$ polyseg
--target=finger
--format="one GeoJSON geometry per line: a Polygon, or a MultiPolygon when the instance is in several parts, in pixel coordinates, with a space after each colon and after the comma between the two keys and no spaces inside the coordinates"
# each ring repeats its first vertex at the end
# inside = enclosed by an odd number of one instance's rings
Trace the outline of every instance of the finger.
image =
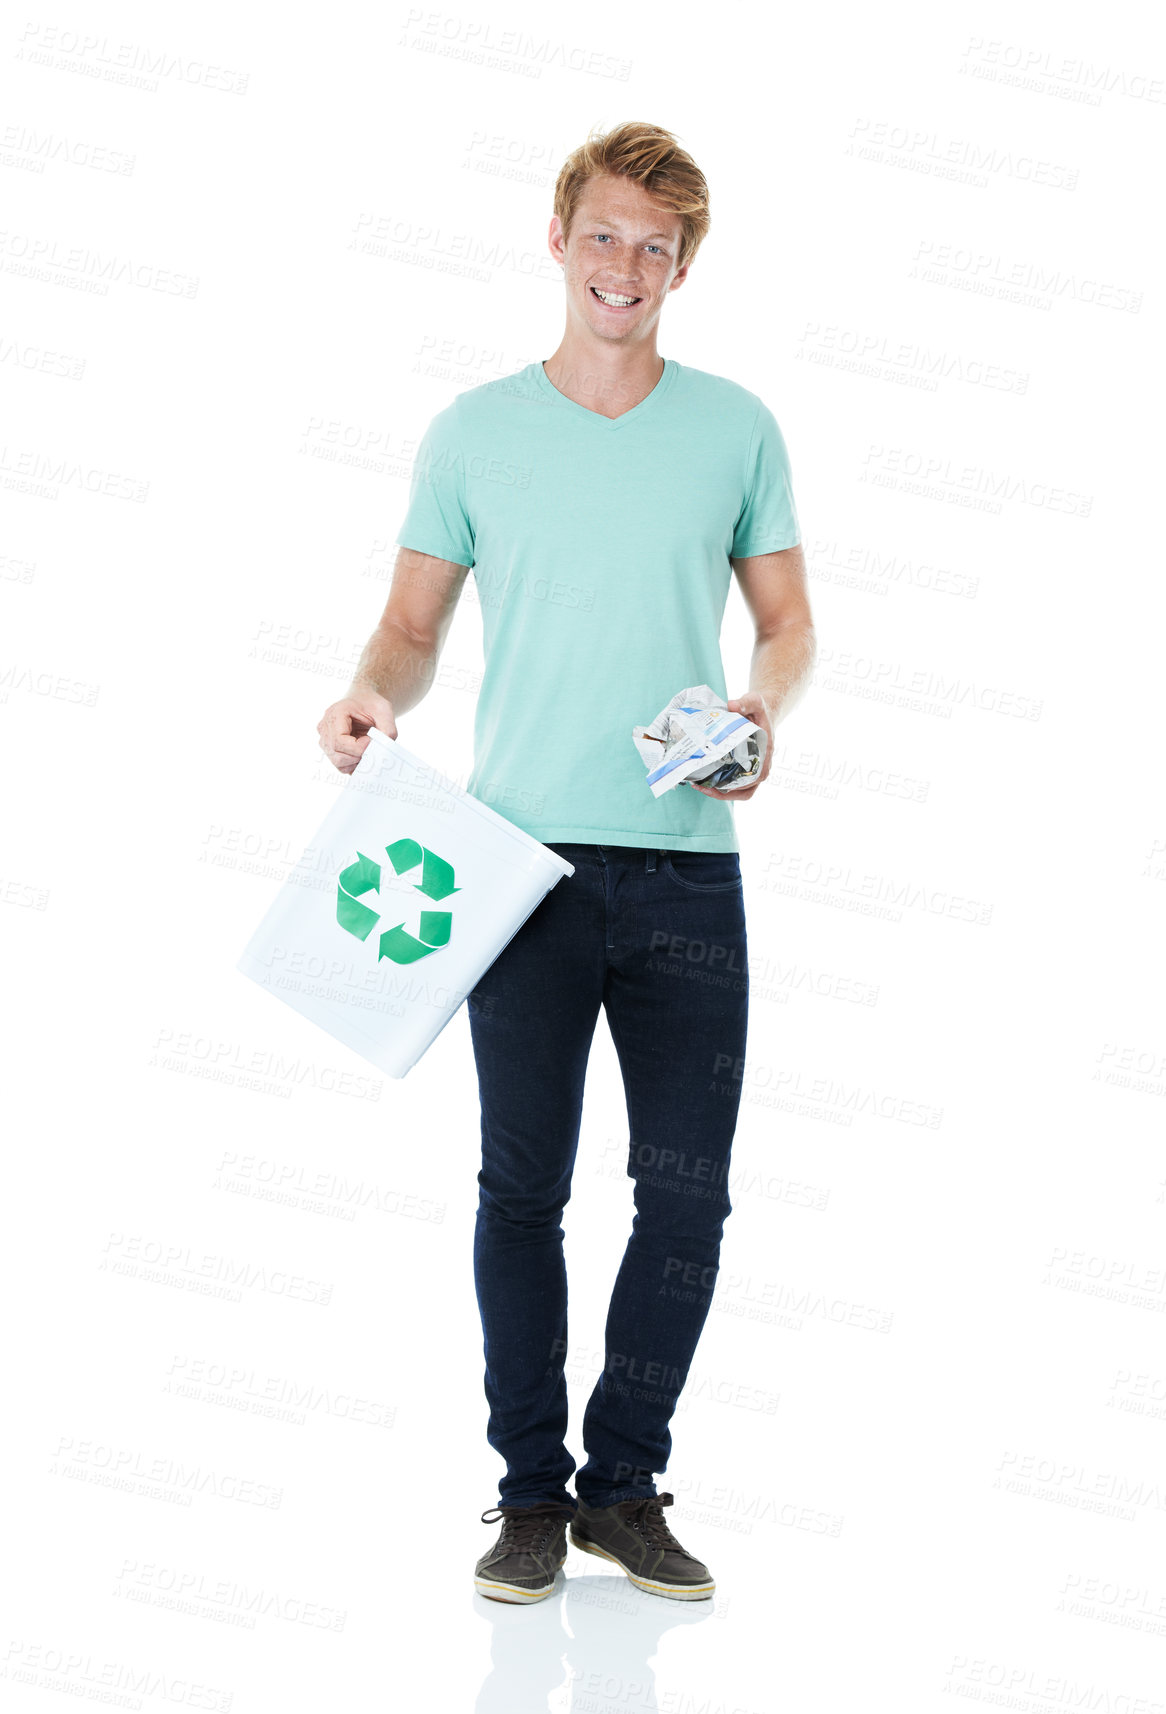
{"type": "Polygon", "coordinates": [[[349,734],[349,717],[329,710],[321,721],[318,728],[323,743],[330,745],[334,748],[347,741],[349,734]]]}
{"type": "Polygon", "coordinates": [[[325,753],[332,764],[340,771],[347,774],[355,771],[361,759],[360,754],[353,755],[334,748],[325,748],[325,753]]]}

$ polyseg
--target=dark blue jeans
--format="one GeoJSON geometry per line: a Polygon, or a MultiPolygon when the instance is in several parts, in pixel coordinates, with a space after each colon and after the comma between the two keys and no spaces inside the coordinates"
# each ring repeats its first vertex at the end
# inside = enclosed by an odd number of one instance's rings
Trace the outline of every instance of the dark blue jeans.
{"type": "Polygon", "coordinates": [[[567,1290],[562,1227],[578,1142],[586,1065],[600,1007],[604,1009],[621,1070],[629,1123],[628,1175],[634,1180],[635,1217],[608,1309],[604,1365],[585,1410],[581,1433],[587,1460],[576,1475],[576,1494],[593,1507],[654,1493],[671,1451],[669,1426],[711,1303],[724,1221],[731,1209],[727,1183],[746,1041],[748,978],[744,908],[738,855],[557,842],[550,847],[575,865],[575,874],[556,883],[469,996],[469,1016],[481,1098],[482,1165],[474,1250],[475,1283],[483,1327],[489,1442],[505,1461],[500,1504],[576,1503],[564,1486],[577,1466],[567,1449],[567,1290]]]}

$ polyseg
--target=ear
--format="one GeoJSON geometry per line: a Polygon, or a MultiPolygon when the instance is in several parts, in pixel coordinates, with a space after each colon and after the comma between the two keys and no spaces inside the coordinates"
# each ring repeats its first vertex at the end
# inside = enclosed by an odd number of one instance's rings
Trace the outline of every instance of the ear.
{"type": "Polygon", "coordinates": [[[565,264],[565,239],[563,234],[561,222],[558,216],[554,214],[551,218],[548,234],[548,244],[552,257],[561,265],[565,264]]]}

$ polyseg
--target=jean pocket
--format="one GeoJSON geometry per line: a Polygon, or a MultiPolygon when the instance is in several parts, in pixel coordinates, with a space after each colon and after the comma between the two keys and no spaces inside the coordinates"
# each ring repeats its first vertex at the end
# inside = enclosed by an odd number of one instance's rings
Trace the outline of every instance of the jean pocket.
{"type": "Polygon", "coordinates": [[[697,892],[710,893],[735,891],[741,887],[739,853],[706,852],[687,850],[670,850],[665,853],[664,866],[666,873],[681,886],[697,892]]]}

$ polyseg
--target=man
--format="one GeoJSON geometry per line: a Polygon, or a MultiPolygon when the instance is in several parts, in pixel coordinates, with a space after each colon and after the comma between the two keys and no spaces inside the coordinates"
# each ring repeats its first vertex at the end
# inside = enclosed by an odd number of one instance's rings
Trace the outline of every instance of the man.
{"type": "Polygon", "coordinates": [[[771,411],[739,384],[658,356],[657,325],[668,295],[680,288],[709,225],[707,183],[670,132],[634,122],[588,141],[567,160],[557,180],[548,245],[564,272],[567,325],[553,357],[461,394],[431,421],[419,452],[390,597],[348,691],[320,720],[320,746],[342,772],[355,768],[373,726],[396,738],[396,719],[428,689],[468,568],[479,584],[485,658],[469,790],[576,865],[535,909],[468,998],[481,1105],[482,1162],[473,1264],[484,1338],[489,1442],[507,1463],[499,1497],[500,1539],[476,1566],[475,1587],[490,1598],[524,1604],[548,1595],[571,1542],[620,1565],[637,1586],[674,1600],[711,1597],[713,1577],[671,1534],[653,1476],[668,1466],[671,1421],[711,1302],[728,1199],[726,1184],[741,1083],[722,1071],[745,1057],[748,959],[734,805],[752,799],[770,769],[774,726],[802,694],[813,666],[814,640],[786,447],[771,411]],[[581,1425],[587,1459],[567,1492],[567,1298],[561,1218],[570,1191],[589,1048],[601,1005],[617,1052],[627,1099],[636,1216],[607,1314],[605,1363],[581,1425]],[[757,629],[748,690],[727,704],[764,728],[770,742],[760,779],[736,793],[685,784],[654,799],[631,736],[682,689],[704,683],[726,696],[718,637],[732,569],[757,629]],[[706,981],[685,980],[687,946],[710,948],[706,981]]]}

